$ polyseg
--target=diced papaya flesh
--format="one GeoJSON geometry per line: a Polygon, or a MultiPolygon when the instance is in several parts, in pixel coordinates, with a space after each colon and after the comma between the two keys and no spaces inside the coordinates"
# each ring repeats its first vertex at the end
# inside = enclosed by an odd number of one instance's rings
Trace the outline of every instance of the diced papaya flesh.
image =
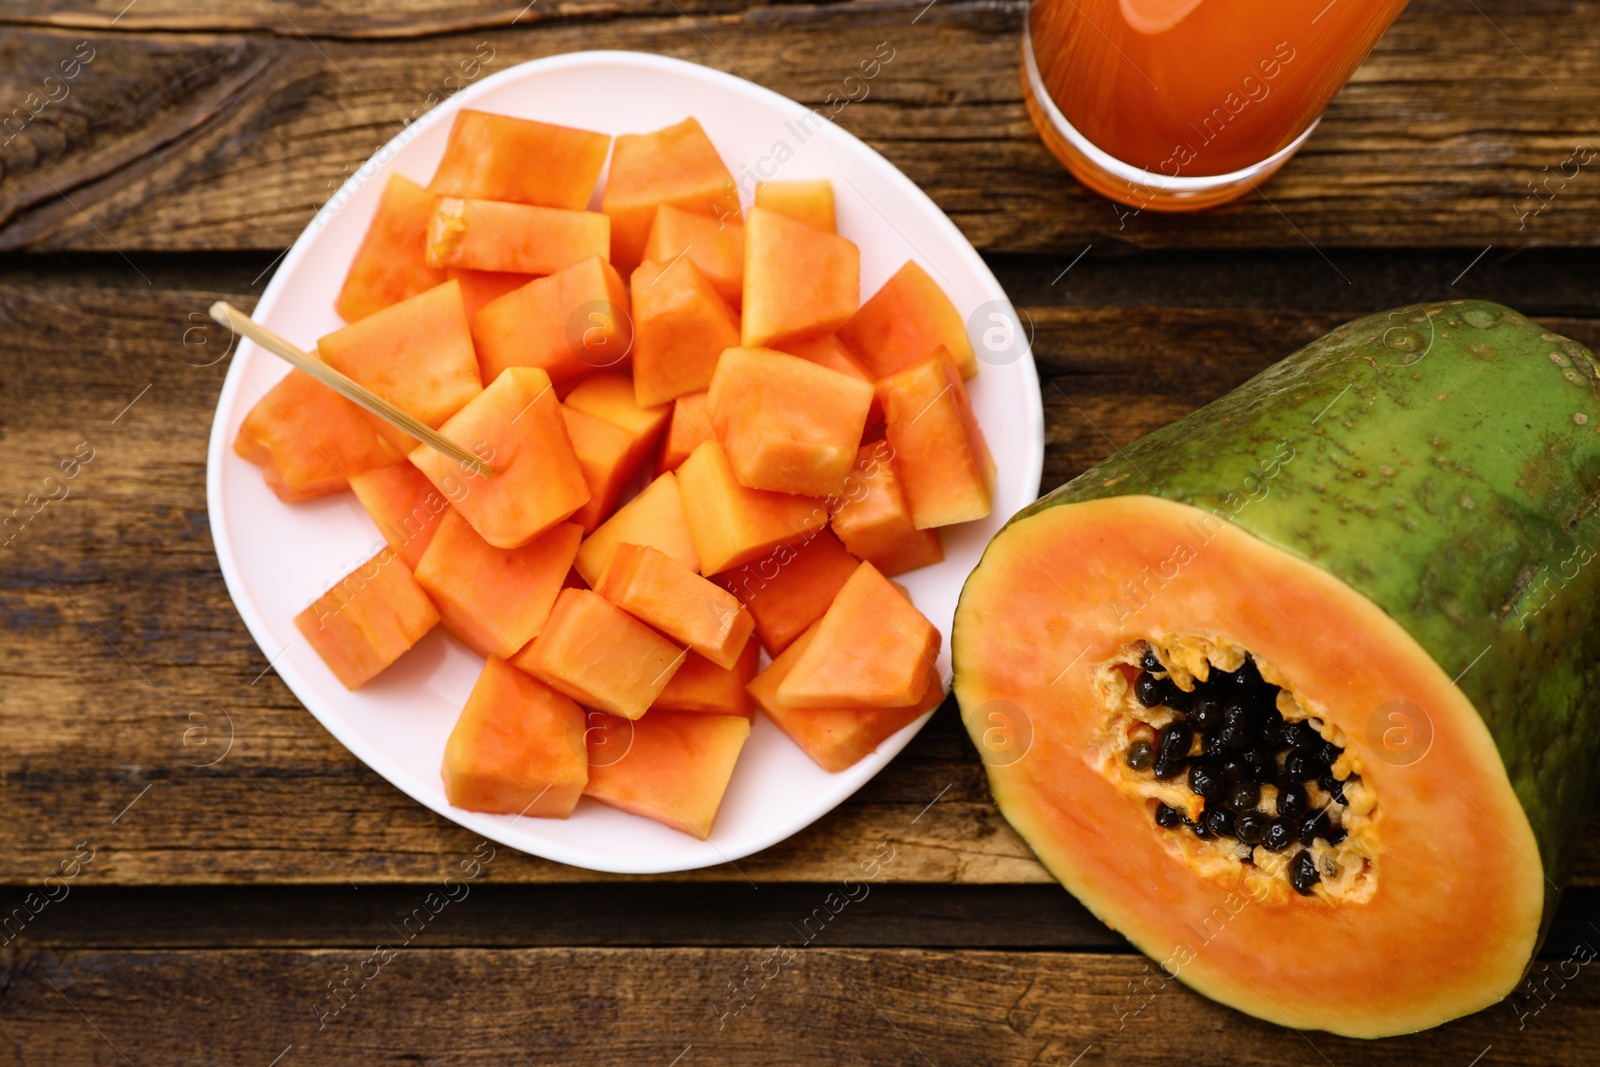
{"type": "Polygon", "coordinates": [[[471,332],[484,380],[491,381],[508,367],[539,367],[558,383],[622,364],[633,341],[628,297],[622,278],[606,259],[596,255],[534,280],[479,307],[472,320],[471,332]]]}
{"type": "Polygon", "coordinates": [[[439,197],[428,227],[426,257],[430,266],[547,275],[593,256],[609,257],[609,219],[601,213],[550,208],[505,201],[439,197]]]}
{"type": "Polygon", "coordinates": [[[435,193],[458,197],[475,197],[574,210],[587,206],[612,142],[608,135],[526,119],[465,109],[456,114],[443,157],[429,185],[435,193]]]}
{"type": "Polygon", "coordinates": [[[810,498],[752,489],[741,483],[717,442],[708,441],[697,447],[676,471],[685,515],[702,574],[714,574],[761,558],[779,544],[800,540],[822,526],[826,510],[821,502],[810,498]]]}
{"type": "Polygon", "coordinates": [[[425,256],[426,234],[437,195],[396,173],[386,181],[375,215],[355,255],[334,306],[340,317],[350,324],[446,281],[445,273],[427,263],[425,256]]]}
{"type": "Polygon", "coordinates": [[[858,312],[860,296],[859,249],[847,239],[761,207],[752,207],[746,217],[745,266],[741,328],[743,344],[748,347],[775,346],[785,342],[815,338],[835,332],[858,312]]]}
{"type": "MultiPolygon", "coordinates": [[[[437,488],[411,462],[399,462],[350,476],[350,485],[359,501],[378,527],[385,540],[409,567],[415,568],[434,536],[442,518],[450,510],[447,496],[437,488]]],[[[450,483],[454,491],[464,483],[453,479],[450,483]]]]}
{"type": "Polygon", "coordinates": [[[651,713],[674,712],[739,715],[748,719],[753,718],[754,710],[746,686],[757,676],[761,645],[752,635],[732,668],[723,668],[691,650],[652,706],[651,713]]]}
{"type": "MultiPolygon", "coordinates": [[[[859,355],[873,377],[882,378],[922,362],[941,347],[964,379],[976,375],[978,366],[964,320],[944,291],[916,261],[909,261],[879,289],[839,331],[841,337],[859,355]]],[[[990,321],[977,324],[983,328],[995,328],[990,321]]]]}
{"type": "Polygon", "coordinates": [[[739,344],[739,321],[722,297],[687,256],[665,263],[646,261],[632,274],[633,353],[633,381],[637,403],[642,406],[661,405],[684,394],[702,391],[709,386],[722,351],[739,344]]]}
{"type": "Polygon", "coordinates": [[[576,807],[588,779],[584,712],[576,703],[492,655],[487,661],[445,746],[442,773],[448,803],[465,810],[532,817],[567,818],[576,807]]]}
{"type": "Polygon", "coordinates": [[[982,518],[991,510],[996,468],[976,420],[965,385],[948,359],[939,354],[880,381],[877,388],[884,406],[887,440],[893,451],[893,461],[917,528],[924,529],[982,518]]]}
{"type": "Polygon", "coordinates": [[[681,256],[693,262],[729,304],[736,307],[741,303],[743,286],[744,230],[742,219],[736,212],[720,217],[664,204],[657,211],[643,255],[644,260],[667,264],[681,256]]]}
{"type": "Polygon", "coordinates": [[[612,220],[612,260],[620,269],[632,271],[641,261],[658,208],[669,205],[720,219],[737,218],[741,206],[734,179],[699,123],[691,117],[680,123],[648,134],[627,134],[617,137],[601,208],[612,220]]]}
{"type": "Polygon", "coordinates": [[[781,214],[830,233],[836,232],[835,202],[832,184],[829,179],[787,180],[758,182],[755,192],[755,205],[781,214]]]}
{"type": "Polygon", "coordinates": [[[393,550],[386,547],[343,578],[294,618],[297,629],[346,688],[355,690],[391,665],[439,622],[439,615],[410,570],[393,550]]]}
{"type": "Polygon", "coordinates": [[[511,660],[512,664],[585,705],[632,720],[644,715],[684,659],[682,650],[591,590],[563,589],[541,633],[511,660]]]}
{"type": "Polygon", "coordinates": [[[832,529],[853,555],[872,562],[887,578],[942,561],[943,551],[937,529],[917,529],[892,460],[893,452],[887,441],[881,440],[860,448],[855,466],[832,507],[832,529]]]}
{"type": "Polygon", "coordinates": [[[821,529],[804,541],[780,545],[764,558],[717,575],[716,581],[739,598],[752,614],[757,636],[770,655],[779,656],[796,638],[824,615],[841,589],[859,567],[861,561],[849,553],[830,529],[821,529]]]}
{"type": "Polygon", "coordinates": [[[292,370],[260,398],[243,419],[233,446],[236,454],[260,467],[267,484],[284,503],[302,502],[346,490],[351,477],[378,468],[403,462],[403,454],[376,432],[365,411],[297,368],[292,370]]]}
{"type": "Polygon", "coordinates": [[[735,596],[652,547],[624,544],[618,547],[596,591],[607,600],[673,640],[688,647],[726,670],[734,667],[755,629],[752,617],[735,596]]]}
{"type": "Polygon", "coordinates": [[[628,724],[613,722],[590,726],[591,764],[585,795],[624,811],[649,818],[703,840],[709,837],[741,749],[750,733],[750,722],[742,716],[687,714],[660,711],[628,724]],[[603,744],[612,750],[601,753],[599,746],[603,744]]]}
{"type": "Polygon", "coordinates": [[[575,560],[576,571],[591,587],[599,585],[618,547],[623,544],[648,545],[656,548],[690,570],[699,573],[701,566],[687,520],[678,480],[672,471],[659,476],[635,497],[619,509],[584,541],[575,560]]]}

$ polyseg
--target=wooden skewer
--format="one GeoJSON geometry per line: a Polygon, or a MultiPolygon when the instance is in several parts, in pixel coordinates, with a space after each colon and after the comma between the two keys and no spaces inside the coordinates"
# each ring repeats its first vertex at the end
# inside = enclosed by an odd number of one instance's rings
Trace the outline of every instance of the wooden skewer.
{"type": "Polygon", "coordinates": [[[225,301],[217,301],[210,309],[210,315],[214,320],[272,352],[361,407],[481,476],[492,477],[495,472],[491,463],[477,456],[316,357],[298,348],[276,333],[256,322],[225,301]]]}

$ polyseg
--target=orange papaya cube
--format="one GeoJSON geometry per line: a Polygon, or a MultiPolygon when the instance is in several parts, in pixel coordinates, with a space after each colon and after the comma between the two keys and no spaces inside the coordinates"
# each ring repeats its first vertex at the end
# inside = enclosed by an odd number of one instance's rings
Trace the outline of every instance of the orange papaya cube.
{"type": "Polygon", "coordinates": [[[573,210],[583,209],[589,202],[610,147],[609,135],[463,108],[455,118],[443,156],[429,185],[434,192],[448,196],[485,198],[573,210]]]}
{"type": "Polygon", "coordinates": [[[750,732],[750,721],[740,716],[656,712],[632,723],[631,743],[620,759],[605,750],[627,736],[628,724],[614,723],[590,727],[591,765],[584,794],[606,805],[659,822],[702,840],[708,838],[740,752],[750,732]]]}
{"type": "Polygon", "coordinates": [[[470,321],[484,305],[534,280],[534,275],[512,272],[482,271],[451,267],[444,271],[448,279],[457,280],[461,285],[464,303],[470,321]]]}
{"type": "Polygon", "coordinates": [[[716,576],[716,581],[739,598],[753,615],[757,637],[772,656],[780,655],[795,639],[825,614],[840,590],[860,566],[860,560],[850,554],[832,532],[823,528],[806,541],[777,546],[767,557],[716,576]]]}
{"type": "Polygon", "coordinates": [[[708,414],[740,483],[752,488],[799,495],[824,496],[837,491],[852,467],[874,394],[871,384],[794,356],[764,349],[731,348],[721,354],[708,394],[708,414]]]}
{"type": "Polygon", "coordinates": [[[963,318],[938,284],[915,261],[909,261],[881,287],[839,331],[841,337],[857,353],[872,376],[878,380],[924,361],[942,345],[963,378],[976,376],[978,366],[963,318]]]}
{"type": "Polygon", "coordinates": [[[665,403],[640,404],[630,376],[625,372],[607,371],[588,376],[568,392],[564,402],[570,407],[605,420],[626,430],[632,437],[633,449],[628,462],[634,466],[650,453],[665,430],[672,413],[671,407],[665,403]]]}
{"type": "Polygon", "coordinates": [[[680,396],[675,399],[657,470],[658,474],[675,470],[700,443],[716,438],[710,424],[705,391],[680,396]]]}
{"type": "Polygon", "coordinates": [[[375,215],[351,263],[334,308],[343,320],[352,323],[393,304],[437,286],[447,279],[443,272],[425,262],[426,235],[436,195],[397,173],[386,181],[375,215]]]}
{"type": "Polygon", "coordinates": [[[595,592],[636,618],[726,670],[734,667],[754,631],[753,618],[735,596],[652,547],[621,543],[595,592]]]}
{"type": "Polygon", "coordinates": [[[529,283],[481,306],[472,320],[471,331],[484,379],[491,381],[508,367],[539,367],[559,382],[621,363],[632,343],[632,332],[627,293],[621,277],[603,257],[594,256],[529,283]]]}
{"type": "Polygon", "coordinates": [[[969,395],[952,362],[940,353],[931,358],[881,380],[877,388],[884,407],[887,439],[893,451],[893,461],[917,528],[924,529],[981,518],[990,512],[996,468],[974,415],[969,395]]]}
{"type": "Polygon", "coordinates": [[[838,707],[904,707],[920,699],[926,688],[927,668],[935,664],[941,635],[903,593],[866,560],[841,589],[818,624],[813,641],[796,659],[792,670],[776,689],[776,700],[797,708],[838,707]]]}
{"type": "MultiPolygon", "coordinates": [[[[589,491],[567,431],[551,382],[542,369],[510,368],[495,379],[489,387],[440,428],[441,434],[494,465],[493,477],[468,476],[467,490],[454,499],[454,507],[489,545],[507,549],[519,547],[576,512],[589,500],[589,491]]],[[[465,476],[456,461],[426,445],[411,452],[411,461],[444,493],[465,476]]]]}
{"type": "Polygon", "coordinates": [[[477,270],[547,275],[592,256],[609,257],[610,219],[602,213],[560,209],[496,200],[450,197],[439,197],[430,220],[427,237],[427,262],[434,267],[459,267],[477,270]]]}
{"type": "Polygon", "coordinates": [[[810,647],[816,635],[819,623],[798,638],[746,687],[757,705],[811,760],[829,772],[843,771],[877,749],[884,740],[941,703],[945,695],[935,667],[924,665],[923,693],[913,702],[901,707],[867,708],[792,708],[778,698],[777,692],[810,647]]]}
{"type": "Polygon", "coordinates": [[[657,211],[643,254],[644,260],[668,264],[680,256],[691,260],[729,305],[737,307],[742,300],[744,245],[743,217],[736,214],[720,217],[666,205],[657,211]]]}
{"type": "Polygon", "coordinates": [[[343,685],[355,690],[388,667],[440,621],[439,614],[407,566],[392,549],[386,547],[343,578],[293,619],[297,628],[343,685]]]}
{"type": "Polygon", "coordinates": [[[294,369],[264,394],[244,417],[234,443],[234,452],[261,468],[266,482],[280,500],[290,503],[311,500],[347,489],[351,475],[399,462],[403,454],[377,433],[364,410],[298,369],[294,369]]]}
{"type": "Polygon", "coordinates": [[[633,439],[623,428],[563,404],[560,410],[590,494],[590,500],[570,518],[587,533],[591,533],[610,516],[634,471],[630,464],[633,451],[633,439]]]}
{"type": "Polygon", "coordinates": [[[755,191],[755,205],[778,213],[831,233],[836,232],[835,205],[832,183],[827,179],[810,180],[789,180],[758,182],[755,191]]]}
{"type": "Polygon", "coordinates": [[[602,209],[612,220],[612,260],[619,269],[630,271],[640,263],[659,207],[672,206],[720,219],[739,217],[740,203],[734,179],[697,120],[691,117],[678,124],[650,133],[618,135],[602,200],[602,209]]]}
{"type": "Polygon", "coordinates": [[[860,448],[852,474],[843,491],[831,501],[832,528],[852,555],[869,561],[887,577],[943,561],[943,551],[937,529],[917,529],[892,460],[893,452],[885,440],[860,448]]]}
{"type": "Polygon", "coordinates": [[[740,481],[718,443],[709,440],[695,449],[676,472],[688,526],[703,574],[711,575],[764,557],[777,545],[801,539],[824,524],[821,519],[827,512],[820,502],[810,498],[749,488],[740,481]]]}
{"type": "Polygon", "coordinates": [[[431,427],[437,428],[483,390],[478,363],[460,285],[458,281],[449,281],[383,309],[319,339],[318,352],[323,361],[431,427]]]}
{"type": "MultiPolygon", "coordinates": [[[[401,462],[350,476],[350,485],[358,500],[378,527],[385,540],[409,567],[415,569],[435,534],[444,514],[450,510],[447,496],[443,494],[411,462],[401,462]]],[[[453,493],[459,493],[466,483],[459,479],[451,483],[453,493]]]]}
{"type": "Polygon", "coordinates": [[[681,395],[705,390],[709,386],[721,352],[740,343],[738,318],[691,260],[681,257],[669,263],[645,262],[632,273],[631,286],[634,335],[633,378],[636,400],[640,406],[661,405],[681,395]]]}
{"type": "Polygon", "coordinates": [[[599,586],[618,547],[624,544],[646,545],[656,548],[692,571],[700,572],[700,560],[690,533],[678,480],[671,471],[659,476],[635,497],[618,510],[585,540],[577,555],[575,567],[580,577],[591,587],[599,586]]]}
{"type": "Polygon", "coordinates": [[[834,333],[857,313],[860,297],[859,249],[851,241],[762,207],[751,207],[746,219],[742,322],[742,343],[747,347],[774,346],[788,341],[803,340],[834,333]]]}
{"type": "Polygon", "coordinates": [[[651,712],[674,712],[737,715],[752,719],[754,711],[746,685],[756,677],[759,666],[760,644],[752,635],[731,668],[722,667],[691,650],[652,706],[651,712]]]}
{"type": "MultiPolygon", "coordinates": [[[[875,384],[875,379],[864,367],[858,358],[835,333],[825,337],[802,341],[793,341],[777,346],[778,350],[871,384],[875,384]]],[[[882,435],[883,416],[881,403],[875,393],[863,431],[863,440],[871,440],[882,435]]]]}
{"type": "Polygon", "coordinates": [[[415,569],[415,577],[438,609],[445,629],[482,656],[510,657],[540,633],[569,572],[583,534],[575,523],[560,522],[520,548],[498,549],[484,541],[454,509],[444,517],[426,553],[415,569]]]}
{"type": "Polygon", "coordinates": [[[634,720],[644,715],[684,659],[684,651],[593,591],[563,588],[542,632],[511,660],[513,665],[589,707],[634,720]]]}
{"type": "Polygon", "coordinates": [[[445,745],[442,774],[449,804],[469,811],[551,818],[568,818],[581,798],[588,776],[584,712],[575,702],[493,655],[489,657],[445,745]]]}

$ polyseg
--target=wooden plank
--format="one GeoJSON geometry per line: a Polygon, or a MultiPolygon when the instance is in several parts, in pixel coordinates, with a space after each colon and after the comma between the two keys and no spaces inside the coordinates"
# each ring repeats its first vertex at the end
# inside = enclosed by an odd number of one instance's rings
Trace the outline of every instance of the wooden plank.
{"type": "MultiPolygon", "coordinates": [[[[15,535],[0,563],[0,622],[8,636],[0,720],[0,883],[35,884],[86,840],[96,851],[84,884],[357,883],[424,881],[441,877],[452,857],[469,852],[477,839],[414,803],[357,762],[298,706],[244,630],[217,572],[203,500],[205,446],[226,363],[201,367],[226,339],[196,332],[217,292],[0,288],[0,446],[9,458],[0,481],[0,515],[11,514],[84,444],[94,451],[61,499],[43,505],[15,535]],[[234,742],[225,759],[205,768],[230,734],[234,742]]],[[[1050,424],[1046,484],[1054,484],[1197,403],[1219,394],[1349,314],[1220,309],[1032,309],[1050,424]]],[[[888,879],[916,883],[1048,883],[1049,877],[996,812],[953,706],[947,704],[912,746],[856,796],[802,834],[745,861],[683,876],[685,880],[836,882],[884,841],[897,851],[888,879]]],[[[589,873],[509,853],[493,868],[494,881],[594,882],[589,873]]],[[[1577,876],[1580,885],[1600,885],[1600,835],[1590,832],[1577,876]]],[[[1597,320],[1552,320],[1557,328],[1594,342],[1597,320]]]]}
{"type": "Polygon", "coordinates": [[[1305,150],[1259,197],[1199,216],[1132,216],[1073,184],[1041,147],[1021,108],[1016,67],[1021,5],[945,0],[912,23],[923,3],[766,7],[694,15],[562,21],[402,41],[315,40],[284,32],[159,34],[20,28],[0,37],[0,100],[26,101],[52,62],[70,59],[83,40],[94,53],[61,105],[45,105],[30,128],[0,150],[0,250],[140,251],[285,247],[352,170],[461,79],[463,62],[483,76],[528,59],[586,48],[630,48],[675,55],[734,71],[815,107],[866,90],[836,118],[903,168],[985,250],[1074,252],[1089,243],[1153,248],[1264,247],[1318,250],[1336,264],[1341,247],[1600,244],[1600,184],[1585,169],[1569,180],[1550,179],[1554,198],[1535,216],[1528,183],[1544,181],[1598,135],[1588,104],[1600,89],[1600,39],[1570,31],[1600,15],[1596,0],[1493,12],[1424,5],[1406,12],[1335,102],[1305,150]],[[886,42],[894,56],[871,81],[845,86],[844,78],[886,42]]]}
{"type": "Polygon", "coordinates": [[[420,946],[468,900],[445,908],[401,950],[397,938],[355,950],[41,951],[0,950],[0,1033],[15,1063],[268,1063],[416,1061],[462,1063],[661,1064],[1030,1064],[1181,1063],[1195,1067],[1262,1067],[1290,1063],[1355,1063],[1383,1067],[1593,1063],[1600,1054],[1600,983],[1582,966],[1552,962],[1545,999],[1505,1003],[1423,1034],[1371,1043],[1278,1027],[1223,1008],[1169,979],[1143,956],[813,947],[786,953],[782,944],[751,949],[435,949],[420,946]]]}

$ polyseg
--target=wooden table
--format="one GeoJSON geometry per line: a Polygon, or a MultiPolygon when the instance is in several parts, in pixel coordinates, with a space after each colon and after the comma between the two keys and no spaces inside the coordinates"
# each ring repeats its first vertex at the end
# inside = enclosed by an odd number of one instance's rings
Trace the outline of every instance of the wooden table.
{"type": "MultiPolygon", "coordinates": [[[[1561,183],[1561,164],[1600,142],[1600,1],[1417,0],[1376,48],[1297,159],[1255,199],[1195,217],[1127,216],[1073,184],[1038,144],[1020,103],[1016,67],[1022,5],[1014,0],[886,0],[750,7],[742,0],[653,0],[630,9],[606,0],[396,0],[377,6],[317,0],[38,0],[0,16],[0,104],[38,113],[0,148],[0,425],[7,546],[0,563],[0,923],[20,913],[0,950],[0,1064],[641,1063],[1171,1063],[1592,1064],[1600,1062],[1600,977],[1590,970],[1434,1032],[1375,1045],[1272,1027],[1219,1007],[1160,974],[1056,887],[997,813],[951,705],[860,794],[796,838],[732,866],[661,879],[601,877],[499,849],[465,898],[439,905],[446,872],[480,842],[407,798],[351,757],[297,704],[244,629],[221,583],[207,526],[204,449],[226,362],[201,313],[219,295],[248,308],[284,249],[343,178],[412,115],[460,84],[462,61],[477,57],[484,73],[571,49],[627,48],[669,53],[740,74],[816,106],[885,41],[894,58],[836,118],[919,181],[965,231],[1033,322],[1049,427],[1046,487],[1238,383],[1345,318],[1411,301],[1473,294],[1507,302],[1592,345],[1600,340],[1600,175],[1591,163],[1561,183]],[[889,855],[867,896],[832,915],[824,903],[861,859],[889,855]],[[822,931],[784,967],[767,961],[816,914],[822,931]],[[76,58],[66,94],[43,77],[76,58]],[[46,482],[75,453],[76,478],[46,482]]],[[[1600,945],[1600,835],[1595,824],[1545,954],[1550,973],[1581,944],[1600,945]]]]}

